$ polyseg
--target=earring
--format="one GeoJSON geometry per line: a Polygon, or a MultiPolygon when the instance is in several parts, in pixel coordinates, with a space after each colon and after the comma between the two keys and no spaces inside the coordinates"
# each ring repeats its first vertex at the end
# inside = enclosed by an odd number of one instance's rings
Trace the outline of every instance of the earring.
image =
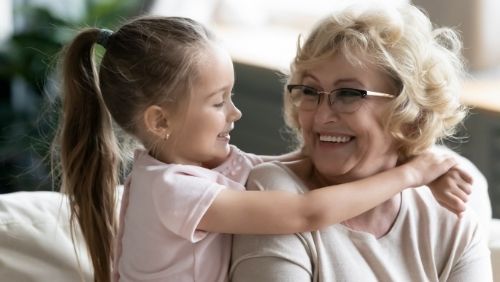
{"type": "Polygon", "coordinates": [[[167,141],[169,139],[170,135],[170,133],[166,132],[164,138],[163,137],[164,141],[167,141]]]}

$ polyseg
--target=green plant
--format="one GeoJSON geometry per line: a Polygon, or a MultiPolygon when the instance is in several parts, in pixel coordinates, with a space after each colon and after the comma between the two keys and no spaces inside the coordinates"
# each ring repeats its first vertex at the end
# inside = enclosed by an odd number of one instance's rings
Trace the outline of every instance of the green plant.
{"type": "Polygon", "coordinates": [[[50,190],[52,185],[47,158],[51,140],[57,118],[57,114],[50,111],[47,101],[53,99],[56,95],[57,89],[49,78],[53,75],[57,55],[65,44],[71,39],[80,28],[88,26],[94,26],[113,29],[127,18],[137,15],[148,9],[152,1],[128,0],[86,0],[84,12],[79,18],[68,18],[55,14],[49,8],[31,5],[14,9],[14,18],[23,20],[22,28],[15,30],[11,37],[0,47],[0,194],[20,190],[50,190]]]}

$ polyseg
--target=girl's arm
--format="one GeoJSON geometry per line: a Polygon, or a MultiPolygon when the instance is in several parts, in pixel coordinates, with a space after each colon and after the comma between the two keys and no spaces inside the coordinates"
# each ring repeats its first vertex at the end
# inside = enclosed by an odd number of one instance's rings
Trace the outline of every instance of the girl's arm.
{"type": "Polygon", "coordinates": [[[261,157],[264,162],[275,161],[286,162],[298,160],[302,159],[305,157],[301,149],[297,149],[293,151],[285,154],[275,156],[259,155],[261,157]]]}
{"type": "MultiPolygon", "coordinates": [[[[304,158],[306,156],[302,153],[302,149],[296,149],[294,151],[280,155],[273,156],[271,155],[258,155],[262,160],[264,162],[276,161],[285,162],[294,161],[299,160],[304,158]]],[[[224,158],[220,159],[214,159],[210,161],[203,164],[203,167],[210,169],[214,168],[222,164],[226,159],[227,158],[224,158]]]]}
{"type": "Polygon", "coordinates": [[[353,182],[316,189],[304,194],[299,194],[277,191],[247,191],[243,192],[226,189],[221,191],[207,211],[198,225],[198,229],[212,232],[242,234],[285,234],[315,230],[330,225],[338,223],[358,215],[372,208],[389,199],[405,188],[419,186],[429,183],[450,169],[455,163],[454,159],[431,153],[424,153],[405,164],[367,178],[353,182]]]}

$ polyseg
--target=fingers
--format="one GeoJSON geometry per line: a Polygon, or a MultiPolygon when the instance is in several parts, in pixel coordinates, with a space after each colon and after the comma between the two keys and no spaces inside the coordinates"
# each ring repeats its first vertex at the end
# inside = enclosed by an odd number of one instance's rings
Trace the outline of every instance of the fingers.
{"type": "Polygon", "coordinates": [[[460,218],[466,209],[466,204],[472,191],[472,176],[462,168],[455,164],[455,160],[448,157],[446,157],[440,167],[452,165],[449,170],[434,181],[429,184],[433,193],[439,204],[455,214],[460,218]]]}
{"type": "Polygon", "coordinates": [[[451,179],[446,179],[446,188],[441,192],[446,196],[444,197],[450,198],[449,203],[455,205],[460,205],[464,204],[468,202],[469,196],[471,193],[471,185],[465,182],[455,181],[451,179]],[[462,203],[457,203],[458,199],[462,203]]]}
{"type": "Polygon", "coordinates": [[[471,189],[471,185],[463,181],[455,181],[448,172],[446,175],[438,179],[437,184],[439,186],[430,189],[437,201],[444,207],[455,214],[460,217],[466,208],[466,203],[468,200],[471,189]]]}
{"type": "Polygon", "coordinates": [[[437,181],[440,181],[444,187],[448,187],[452,189],[457,187],[468,195],[472,192],[472,178],[469,174],[462,170],[455,169],[454,167],[439,177],[437,181]]]}
{"type": "Polygon", "coordinates": [[[469,195],[472,193],[472,185],[468,183],[457,183],[457,187],[466,194],[469,195]]]}
{"type": "Polygon", "coordinates": [[[451,169],[451,170],[456,171],[463,180],[464,181],[470,184],[473,184],[473,178],[471,174],[470,174],[463,168],[458,165],[457,165],[452,168],[451,169]]]}
{"type": "Polygon", "coordinates": [[[449,187],[455,188],[459,190],[460,190],[465,193],[465,194],[470,195],[472,191],[472,177],[466,172],[455,167],[448,172],[444,175],[448,178],[446,180],[448,188],[449,187]]]}
{"type": "Polygon", "coordinates": [[[466,193],[461,189],[457,187],[458,188],[451,190],[453,191],[447,192],[459,199],[461,202],[466,203],[468,200],[469,196],[470,195],[466,193]]]}
{"type": "MultiPolygon", "coordinates": [[[[440,156],[435,154],[431,160],[429,160],[429,163],[433,163],[434,164],[431,166],[431,170],[432,168],[434,174],[438,177],[450,171],[450,170],[457,165],[455,158],[451,156],[443,155],[440,156]]],[[[458,175],[458,170],[457,173],[458,175]]]]}
{"type": "MultiPolygon", "coordinates": [[[[449,156],[427,153],[425,153],[416,157],[412,163],[417,175],[420,175],[420,179],[421,181],[416,184],[420,185],[425,184],[435,180],[444,174],[446,174],[450,169],[456,165],[455,158],[449,156]]],[[[458,171],[455,173],[459,174],[458,171]]]]}
{"type": "Polygon", "coordinates": [[[437,201],[444,207],[459,216],[462,213],[466,210],[466,206],[465,202],[461,198],[450,192],[446,192],[446,198],[437,201]]]}

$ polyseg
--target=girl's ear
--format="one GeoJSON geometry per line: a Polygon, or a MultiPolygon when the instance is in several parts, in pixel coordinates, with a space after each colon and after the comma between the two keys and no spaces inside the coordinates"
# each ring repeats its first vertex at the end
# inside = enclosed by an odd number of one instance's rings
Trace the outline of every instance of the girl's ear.
{"type": "Polygon", "coordinates": [[[163,139],[170,134],[169,121],[169,117],[167,111],[159,106],[153,105],[147,108],[144,113],[144,121],[147,131],[153,133],[157,137],[163,139]]]}

